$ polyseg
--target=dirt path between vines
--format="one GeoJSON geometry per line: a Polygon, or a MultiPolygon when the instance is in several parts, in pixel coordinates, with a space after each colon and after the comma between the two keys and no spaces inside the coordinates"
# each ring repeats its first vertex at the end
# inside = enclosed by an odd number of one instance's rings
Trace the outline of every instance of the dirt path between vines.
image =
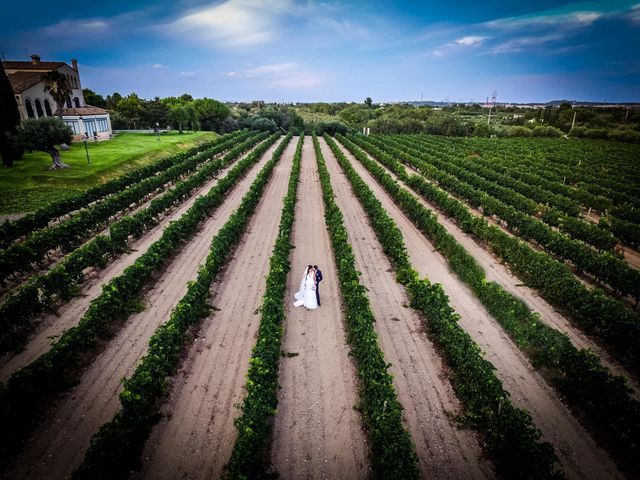
{"type": "Polygon", "coordinates": [[[283,479],[321,479],[363,479],[369,476],[368,447],[363,429],[361,415],[353,408],[358,402],[356,371],[349,354],[335,265],[328,233],[325,226],[323,201],[312,138],[307,136],[303,149],[301,173],[292,239],[291,266],[287,283],[285,328],[282,350],[298,356],[282,358],[280,364],[278,404],[271,455],[272,464],[283,479]],[[292,307],[293,295],[298,290],[303,270],[309,264],[317,264],[323,273],[324,280],[320,283],[321,307],[313,311],[292,307]]]}
{"type": "Polygon", "coordinates": [[[235,405],[240,405],[246,393],[244,387],[252,349],[255,344],[260,318],[256,311],[261,305],[265,287],[265,280],[270,268],[269,260],[278,234],[279,221],[292,164],[297,138],[292,138],[275,170],[241,243],[221,278],[212,287],[212,304],[216,310],[214,314],[204,319],[198,337],[194,342],[178,375],[173,379],[174,387],[163,409],[166,414],[154,428],[143,452],[142,458],[143,468],[133,478],[164,479],[188,478],[193,479],[219,478],[224,465],[228,462],[237,434],[233,421],[240,414],[235,405]]]}
{"type": "Polygon", "coordinates": [[[473,294],[449,269],[446,260],[401,211],[367,171],[343,148],[345,154],[359,174],[373,191],[385,209],[401,229],[412,264],[421,276],[427,276],[432,283],[441,283],[449,298],[450,304],[460,316],[459,324],[464,328],[485,353],[485,358],[496,367],[496,372],[515,405],[529,412],[546,440],[552,443],[568,478],[599,480],[609,478],[623,478],[607,454],[600,448],[557,397],[555,393],[532,367],[527,359],[473,294]]]}
{"type": "Polygon", "coordinates": [[[40,430],[36,431],[7,477],[13,479],[41,479],[64,478],[72,473],[82,460],[91,438],[101,425],[110,420],[120,406],[118,395],[121,390],[121,380],[131,375],[142,356],[146,353],[149,339],[159,325],[168,320],[171,310],[186,292],[187,282],[196,278],[197,268],[205,260],[212,239],[237,207],[261,168],[274,150],[277,142],[236,186],[229,194],[226,200],[204,223],[198,233],[187,242],[165,269],[145,297],[147,308],[142,312],[131,316],[92,364],[85,370],[78,386],[69,392],[51,412],[40,430]]]}
{"type": "MultiPolygon", "coordinates": [[[[5,382],[15,371],[31,362],[50,348],[51,342],[69,328],[75,326],[85,313],[90,303],[102,293],[102,286],[113,278],[119,275],[138,258],[146,252],[150,245],[161,237],[165,228],[190,208],[198,197],[205,194],[218,183],[217,179],[225,176],[228,172],[239,160],[235,160],[230,165],[219,171],[215,178],[205,182],[203,186],[195,189],[191,195],[167,214],[160,222],[141,237],[132,241],[129,252],[111,261],[105,269],[99,269],[91,268],[85,276],[85,280],[79,287],[82,293],[59,307],[57,314],[51,313],[45,313],[22,351],[16,354],[12,353],[5,354],[0,360],[0,382],[5,382]]],[[[249,151],[239,158],[243,158],[251,152],[249,151]]]]}
{"type": "Polygon", "coordinates": [[[356,259],[356,267],[362,274],[361,281],[368,290],[372,309],[377,321],[375,326],[386,361],[392,364],[390,371],[394,377],[394,386],[405,411],[404,416],[417,450],[421,476],[425,478],[446,479],[489,478],[493,477],[492,467],[484,458],[477,437],[472,431],[458,429],[449,415],[461,413],[461,407],[444,372],[444,366],[434,346],[423,332],[422,322],[418,313],[408,307],[409,301],[404,288],[396,282],[393,269],[367,220],[366,214],[353,194],[350,185],[326,143],[321,139],[322,150],[326,160],[336,197],[336,202],[342,211],[356,259]]]}
{"type": "MultiPolygon", "coordinates": [[[[640,396],[640,381],[594,340],[586,334],[577,326],[559,312],[538,294],[536,290],[528,287],[480,242],[460,229],[455,221],[449,218],[433,204],[427,201],[418,194],[399,181],[396,175],[381,165],[392,177],[408,190],[426,207],[438,213],[438,221],[466,250],[484,270],[488,280],[495,282],[512,294],[525,302],[529,309],[539,314],[542,322],[567,335],[575,346],[580,349],[591,349],[599,356],[603,364],[609,368],[614,374],[625,377],[635,394],[636,398],[640,396]]],[[[462,200],[458,198],[473,214],[482,217],[481,213],[475,210],[462,200]]],[[[409,167],[405,167],[409,174],[419,174],[409,167]]],[[[503,229],[507,235],[513,237],[513,234],[503,229]]],[[[369,159],[376,159],[367,153],[369,159]]]]}

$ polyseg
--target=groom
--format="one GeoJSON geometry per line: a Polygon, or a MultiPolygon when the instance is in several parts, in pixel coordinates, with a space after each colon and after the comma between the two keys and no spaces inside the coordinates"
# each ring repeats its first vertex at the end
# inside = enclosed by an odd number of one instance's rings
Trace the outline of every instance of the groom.
{"type": "Polygon", "coordinates": [[[316,286],[316,290],[315,288],[317,303],[318,307],[322,306],[321,305],[320,300],[319,288],[319,284],[323,279],[322,273],[318,266],[314,265],[316,281],[315,282],[316,286]]]}

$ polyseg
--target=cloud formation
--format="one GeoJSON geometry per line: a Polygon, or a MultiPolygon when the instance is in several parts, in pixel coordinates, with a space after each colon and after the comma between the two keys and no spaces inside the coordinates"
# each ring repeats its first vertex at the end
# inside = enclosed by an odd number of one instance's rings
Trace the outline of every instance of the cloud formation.
{"type": "Polygon", "coordinates": [[[297,63],[291,62],[267,64],[261,66],[228,72],[226,76],[230,78],[238,80],[248,79],[255,81],[263,82],[267,85],[273,87],[304,88],[309,88],[317,86],[321,84],[325,81],[325,75],[308,69],[297,63]]]}
{"type": "Polygon", "coordinates": [[[183,15],[166,26],[168,31],[175,34],[186,35],[198,42],[207,44],[211,47],[245,48],[268,43],[274,40],[278,35],[279,16],[289,7],[289,0],[272,0],[265,2],[258,0],[227,0],[219,4],[202,8],[183,15]]]}

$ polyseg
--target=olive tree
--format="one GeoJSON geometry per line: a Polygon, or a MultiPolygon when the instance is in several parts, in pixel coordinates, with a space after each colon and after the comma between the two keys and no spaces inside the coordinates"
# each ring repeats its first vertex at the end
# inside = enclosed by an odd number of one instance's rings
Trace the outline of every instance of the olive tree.
{"type": "Polygon", "coordinates": [[[69,166],[61,161],[59,151],[56,147],[56,145],[70,142],[72,138],[72,130],[59,119],[54,117],[45,117],[38,119],[30,119],[22,122],[18,129],[18,133],[15,138],[16,144],[27,150],[43,151],[51,154],[52,162],[50,169],[70,168],[69,166]]]}

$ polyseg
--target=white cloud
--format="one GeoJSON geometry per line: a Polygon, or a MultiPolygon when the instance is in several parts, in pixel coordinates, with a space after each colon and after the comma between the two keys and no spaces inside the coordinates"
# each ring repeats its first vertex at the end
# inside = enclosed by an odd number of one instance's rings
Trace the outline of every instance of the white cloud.
{"type": "Polygon", "coordinates": [[[467,48],[476,47],[480,45],[490,37],[483,36],[465,36],[457,39],[451,42],[442,45],[436,48],[431,52],[433,56],[439,57],[443,57],[450,53],[461,50],[467,48]]]}
{"type": "Polygon", "coordinates": [[[466,46],[472,46],[477,45],[483,42],[487,37],[479,36],[465,36],[454,41],[453,43],[457,45],[466,46]]]}
{"type": "Polygon", "coordinates": [[[201,72],[200,68],[195,70],[189,71],[182,71],[179,73],[179,77],[186,78],[197,78],[201,72]]]}
{"type": "Polygon", "coordinates": [[[40,30],[41,33],[52,36],[75,36],[85,34],[108,33],[112,28],[112,23],[108,20],[97,18],[89,19],[65,20],[45,27],[40,30]]]}
{"type": "Polygon", "coordinates": [[[487,53],[496,54],[514,53],[521,52],[530,48],[539,46],[561,40],[565,37],[561,34],[548,34],[550,35],[532,36],[525,36],[513,38],[498,44],[489,49],[487,53]]]}
{"type": "Polygon", "coordinates": [[[188,36],[197,41],[208,43],[213,47],[220,46],[236,48],[250,47],[271,42],[278,36],[278,17],[288,9],[289,0],[272,0],[268,2],[257,0],[227,0],[216,5],[207,7],[188,13],[162,28],[167,28],[171,33],[188,36]]]}
{"type": "Polygon", "coordinates": [[[590,25],[607,14],[601,12],[591,11],[576,11],[578,12],[551,14],[542,14],[530,16],[518,17],[510,17],[492,20],[481,24],[487,28],[496,29],[517,29],[533,27],[543,27],[558,26],[567,28],[571,28],[590,25]]]}
{"type": "Polygon", "coordinates": [[[272,87],[303,88],[309,88],[323,84],[326,80],[325,75],[308,69],[297,63],[289,62],[287,63],[280,63],[268,64],[236,71],[231,71],[225,74],[227,77],[238,80],[247,79],[254,81],[261,82],[272,87]]]}
{"type": "Polygon", "coordinates": [[[156,69],[167,69],[168,67],[168,66],[158,63],[154,64],[153,63],[153,68],[156,69]]]}
{"type": "Polygon", "coordinates": [[[635,4],[630,10],[628,14],[628,17],[631,22],[636,25],[640,25],[640,4],[635,4]]]}

